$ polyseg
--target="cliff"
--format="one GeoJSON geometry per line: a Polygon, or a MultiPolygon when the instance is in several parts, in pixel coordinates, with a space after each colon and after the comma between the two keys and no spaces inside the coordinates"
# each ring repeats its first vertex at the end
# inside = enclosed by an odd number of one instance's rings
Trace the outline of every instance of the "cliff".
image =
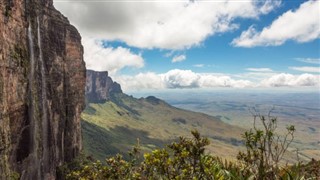
{"type": "Polygon", "coordinates": [[[56,179],[56,167],[73,159],[81,149],[81,139],[80,114],[84,107],[85,71],[85,65],[83,59],[83,48],[81,44],[81,37],[75,28],[69,24],[68,20],[54,8],[52,0],[1,0],[0,7],[0,131],[0,179],[9,179],[14,174],[19,173],[22,179],[56,179]]]}
{"type": "Polygon", "coordinates": [[[110,99],[110,95],[114,93],[122,93],[121,87],[117,82],[113,82],[113,80],[108,76],[108,72],[107,71],[103,72],[99,72],[90,70],[87,70],[86,86],[85,91],[86,97],[86,101],[92,103],[102,103],[110,99]]]}

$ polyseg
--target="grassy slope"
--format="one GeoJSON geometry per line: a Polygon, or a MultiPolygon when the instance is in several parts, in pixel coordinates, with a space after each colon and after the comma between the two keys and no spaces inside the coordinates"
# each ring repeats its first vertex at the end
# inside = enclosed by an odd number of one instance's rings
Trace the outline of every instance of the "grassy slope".
{"type": "Polygon", "coordinates": [[[240,134],[244,132],[243,129],[222,122],[214,117],[201,113],[197,113],[176,108],[169,105],[164,102],[154,98],[143,99],[138,99],[122,94],[117,94],[109,101],[103,104],[89,104],[82,116],[83,121],[82,124],[84,144],[84,149],[86,153],[91,154],[98,159],[102,159],[108,155],[113,155],[118,152],[125,153],[136,143],[138,138],[143,149],[147,151],[156,147],[160,147],[169,142],[181,136],[189,137],[191,129],[197,129],[203,135],[211,138],[211,145],[207,148],[210,152],[223,157],[231,158],[235,157],[239,148],[239,142],[241,138],[240,134]]]}

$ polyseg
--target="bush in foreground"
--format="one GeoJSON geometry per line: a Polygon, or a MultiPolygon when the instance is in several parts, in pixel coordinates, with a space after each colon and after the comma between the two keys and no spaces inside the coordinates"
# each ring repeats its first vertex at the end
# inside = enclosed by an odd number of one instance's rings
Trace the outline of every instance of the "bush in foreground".
{"type": "Polygon", "coordinates": [[[142,160],[139,155],[139,145],[133,148],[130,154],[132,159],[126,162],[120,154],[108,159],[103,165],[99,160],[94,162],[92,158],[81,156],[73,162],[60,167],[60,172],[65,179],[76,180],[80,179],[91,180],[114,179],[290,179],[316,179],[320,177],[320,161],[313,160],[306,164],[299,163],[289,166],[281,166],[280,162],[293,139],[295,130],[293,126],[289,126],[285,135],[281,136],[277,135],[275,131],[277,127],[277,118],[269,116],[266,117],[258,115],[254,117],[254,127],[243,134],[246,150],[245,152],[239,152],[238,158],[238,162],[224,161],[218,157],[205,153],[205,147],[210,143],[208,138],[200,136],[199,132],[195,131],[191,132],[194,137],[190,138],[180,137],[178,141],[170,144],[165,148],[161,149],[157,149],[149,153],[145,153],[142,160]],[[260,130],[256,124],[256,120],[262,123],[260,130]]]}

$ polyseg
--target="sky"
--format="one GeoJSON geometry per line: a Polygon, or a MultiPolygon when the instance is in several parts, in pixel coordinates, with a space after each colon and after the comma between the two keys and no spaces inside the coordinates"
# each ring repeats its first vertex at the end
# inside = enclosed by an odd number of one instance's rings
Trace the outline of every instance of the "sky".
{"type": "Polygon", "coordinates": [[[311,0],[307,1],[299,0],[196,0],[189,1],[185,0],[54,0],[54,6],[63,13],[80,32],[84,49],[84,58],[87,69],[99,71],[108,71],[111,77],[120,84],[125,92],[145,90],[192,89],[217,89],[221,88],[240,89],[271,89],[275,90],[283,88],[320,91],[320,1],[311,0]]]}

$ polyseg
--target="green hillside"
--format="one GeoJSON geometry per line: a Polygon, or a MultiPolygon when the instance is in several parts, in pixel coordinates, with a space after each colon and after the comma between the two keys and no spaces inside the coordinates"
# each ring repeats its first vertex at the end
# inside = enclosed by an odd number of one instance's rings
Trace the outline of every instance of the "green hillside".
{"type": "Polygon", "coordinates": [[[150,97],[137,99],[131,96],[120,93],[111,95],[110,99],[104,103],[89,103],[82,115],[82,129],[84,150],[86,154],[92,155],[94,157],[101,160],[108,156],[118,153],[126,154],[138,141],[144,151],[152,150],[176,139],[180,136],[190,136],[190,131],[196,129],[203,135],[209,138],[212,143],[207,149],[213,154],[227,158],[234,158],[241,147],[241,135],[244,131],[243,129],[224,123],[216,118],[205,114],[180,109],[173,107],[161,100],[151,96],[150,97]]]}

